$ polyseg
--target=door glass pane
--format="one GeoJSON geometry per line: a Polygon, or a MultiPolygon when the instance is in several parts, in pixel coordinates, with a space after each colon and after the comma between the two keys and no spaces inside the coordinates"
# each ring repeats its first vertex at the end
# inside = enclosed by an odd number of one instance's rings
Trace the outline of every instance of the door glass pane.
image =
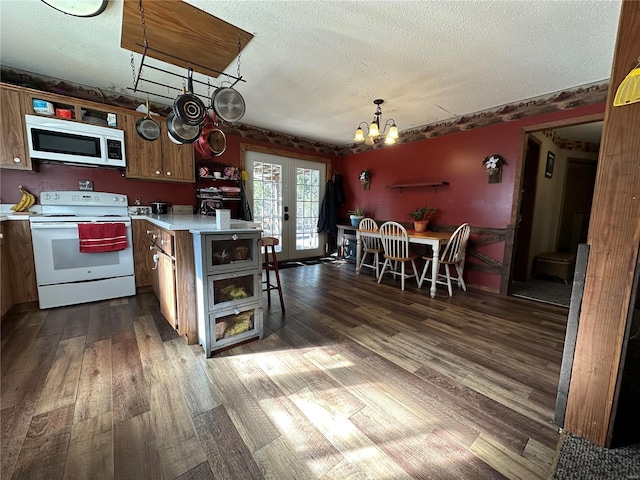
{"type": "Polygon", "coordinates": [[[305,250],[318,248],[319,242],[319,235],[317,232],[317,226],[320,202],[319,195],[319,173],[317,170],[297,167],[296,172],[296,241],[295,250],[305,250]]]}
{"type": "MultiPolygon", "coordinates": [[[[282,166],[277,164],[255,161],[253,164],[253,187],[254,221],[262,223],[263,236],[277,237],[282,245],[283,189],[282,181],[283,177],[282,172],[282,166]]],[[[280,251],[280,245],[276,245],[276,251],[280,251]]]]}

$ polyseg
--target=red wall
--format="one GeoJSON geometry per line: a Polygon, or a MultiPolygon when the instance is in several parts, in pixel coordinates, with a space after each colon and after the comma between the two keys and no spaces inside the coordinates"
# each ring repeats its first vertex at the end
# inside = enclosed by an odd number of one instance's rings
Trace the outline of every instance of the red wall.
{"type": "MultiPolygon", "coordinates": [[[[346,202],[340,213],[340,217],[347,217],[349,210],[357,206],[363,206],[369,215],[377,219],[409,222],[408,212],[423,205],[439,208],[433,223],[456,225],[467,222],[474,227],[506,228],[509,223],[512,209],[516,166],[522,151],[522,127],[604,112],[604,103],[596,105],[558,112],[466,131],[402,145],[398,145],[350,155],[341,159],[339,169],[344,177],[346,202]],[[498,152],[506,159],[507,165],[503,167],[501,183],[489,184],[487,174],[482,164],[483,158],[498,152]],[[451,185],[439,187],[436,194],[432,187],[407,188],[401,194],[399,190],[386,188],[386,185],[446,181],[451,185]],[[364,190],[359,180],[359,173],[367,168],[372,176],[370,190],[364,190]]],[[[500,285],[500,276],[468,269],[464,276],[470,283],[480,285],[498,292],[500,285]]],[[[498,261],[503,262],[504,241],[481,247],[480,251],[498,261]]]]}

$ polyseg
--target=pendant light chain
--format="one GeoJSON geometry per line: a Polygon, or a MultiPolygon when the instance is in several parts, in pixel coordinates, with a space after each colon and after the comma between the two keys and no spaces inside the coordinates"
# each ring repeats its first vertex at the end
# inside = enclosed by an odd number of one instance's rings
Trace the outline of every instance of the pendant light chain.
{"type": "Polygon", "coordinates": [[[146,24],[144,12],[144,8],[142,2],[142,0],[139,0],[139,5],[138,3],[140,13],[141,15],[141,22],[143,33],[143,41],[145,48],[149,46],[148,45],[146,30],[146,24]]]}
{"type": "Polygon", "coordinates": [[[241,57],[241,38],[239,35],[238,40],[238,49],[237,68],[237,77],[239,78],[241,77],[240,73],[241,57]]]}
{"type": "Polygon", "coordinates": [[[134,87],[135,88],[136,81],[135,64],[133,51],[131,51],[130,54],[130,62],[132,73],[132,84],[134,87]]]}
{"type": "MultiPolygon", "coordinates": [[[[145,51],[148,46],[146,30],[146,23],[144,13],[144,7],[141,0],[139,0],[138,5],[141,17],[141,22],[143,37],[143,42],[145,49],[145,51]]],[[[132,72],[132,80],[135,92],[136,81],[135,62],[133,49],[130,53],[130,61],[132,72]]],[[[142,66],[140,72],[140,78],[142,78],[142,66]]]]}

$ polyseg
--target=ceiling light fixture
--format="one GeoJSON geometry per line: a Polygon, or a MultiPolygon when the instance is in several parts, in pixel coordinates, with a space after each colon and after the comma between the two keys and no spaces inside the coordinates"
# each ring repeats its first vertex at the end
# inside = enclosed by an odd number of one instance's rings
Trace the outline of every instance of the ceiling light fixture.
{"type": "Polygon", "coordinates": [[[107,6],[108,0],[40,0],[45,4],[63,13],[74,16],[81,17],[91,17],[96,16],[103,12],[107,6]]]}
{"type": "Polygon", "coordinates": [[[618,87],[615,95],[613,105],[616,106],[622,106],[638,102],[640,102],[640,56],[638,59],[638,63],[625,78],[618,87]]]}
{"type": "Polygon", "coordinates": [[[381,141],[384,136],[384,143],[388,145],[395,144],[396,140],[399,138],[398,129],[393,119],[389,119],[381,130],[380,125],[382,112],[381,107],[385,100],[381,99],[377,99],[372,102],[377,106],[371,124],[364,122],[360,123],[355,133],[354,142],[359,143],[363,142],[367,145],[373,145],[381,141]],[[364,133],[363,124],[368,129],[366,137],[364,133]],[[387,127],[389,128],[387,132],[387,127]]]}

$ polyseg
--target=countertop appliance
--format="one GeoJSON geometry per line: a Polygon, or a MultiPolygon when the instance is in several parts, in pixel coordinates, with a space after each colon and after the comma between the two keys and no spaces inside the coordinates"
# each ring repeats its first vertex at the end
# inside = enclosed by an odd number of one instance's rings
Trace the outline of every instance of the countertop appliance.
{"type": "Polygon", "coordinates": [[[126,167],[124,132],[115,128],[94,125],[75,121],[32,115],[25,115],[29,152],[31,158],[52,161],[90,166],[117,167],[126,167]]]}
{"type": "Polygon", "coordinates": [[[169,212],[170,205],[166,202],[157,201],[151,203],[151,210],[152,214],[159,215],[170,213],[169,212]]]}
{"type": "Polygon", "coordinates": [[[30,218],[40,309],[136,295],[131,226],[126,195],[101,192],[67,191],[41,192],[42,214],[30,218]],[[96,253],[80,253],[79,236],[78,225],[82,223],[123,223],[126,230],[127,246],[124,250],[96,253]]]}

